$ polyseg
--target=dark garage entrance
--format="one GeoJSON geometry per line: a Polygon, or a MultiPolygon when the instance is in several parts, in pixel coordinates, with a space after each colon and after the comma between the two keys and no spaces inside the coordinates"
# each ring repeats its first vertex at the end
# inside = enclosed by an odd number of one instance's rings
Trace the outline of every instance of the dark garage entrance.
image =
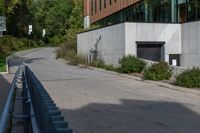
{"type": "Polygon", "coordinates": [[[164,59],[164,46],[165,42],[136,42],[137,46],[137,56],[138,58],[142,58],[148,60],[159,62],[159,61],[163,61],[164,59]]]}

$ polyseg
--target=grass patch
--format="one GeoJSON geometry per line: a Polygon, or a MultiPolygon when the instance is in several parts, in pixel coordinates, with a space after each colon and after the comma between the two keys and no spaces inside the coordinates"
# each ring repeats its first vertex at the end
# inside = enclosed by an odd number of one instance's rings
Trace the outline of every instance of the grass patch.
{"type": "Polygon", "coordinates": [[[0,72],[5,72],[6,70],[6,56],[4,55],[0,55],[0,72]]]}
{"type": "Polygon", "coordinates": [[[91,62],[90,62],[89,66],[98,67],[96,68],[101,68],[105,69],[109,71],[120,72],[120,69],[117,67],[112,66],[114,65],[106,65],[104,61],[99,59],[95,60],[91,62]]]}
{"type": "Polygon", "coordinates": [[[43,43],[39,41],[29,40],[26,38],[17,38],[12,36],[6,35],[0,38],[0,72],[5,72],[6,70],[6,57],[18,51],[25,50],[38,47],[41,47],[43,43]]]}
{"type": "Polygon", "coordinates": [[[57,58],[60,58],[70,61],[72,65],[85,64],[86,62],[85,58],[81,56],[77,55],[77,44],[76,40],[72,41],[69,41],[60,45],[59,49],[57,51],[57,58]]]}

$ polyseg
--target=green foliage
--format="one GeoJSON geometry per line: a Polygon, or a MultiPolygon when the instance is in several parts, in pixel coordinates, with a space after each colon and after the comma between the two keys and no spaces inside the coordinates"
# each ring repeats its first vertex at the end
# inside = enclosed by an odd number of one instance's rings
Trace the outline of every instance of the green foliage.
{"type": "Polygon", "coordinates": [[[1,38],[0,39],[0,51],[1,55],[7,55],[11,54],[16,51],[22,50],[30,48],[39,47],[40,45],[41,44],[32,40],[29,41],[28,39],[24,38],[17,38],[10,36],[5,36],[1,38]]]}
{"type": "Polygon", "coordinates": [[[73,8],[73,1],[71,0],[56,0],[54,1],[44,1],[34,4],[32,8],[33,19],[35,32],[34,31],[34,35],[36,38],[40,38],[42,34],[42,29],[46,29],[48,39],[49,38],[54,38],[54,36],[64,36],[66,33],[66,29],[70,28],[69,27],[68,19],[69,19],[71,12],[71,11],[73,8]]]}
{"type": "Polygon", "coordinates": [[[83,29],[83,31],[88,31],[100,28],[102,26],[100,25],[94,24],[89,27],[91,28],[83,29]]]}
{"type": "Polygon", "coordinates": [[[33,15],[34,29],[34,38],[41,38],[42,33],[42,29],[46,29],[46,30],[47,36],[46,34],[47,40],[51,43],[59,44],[66,41],[73,40],[76,38],[76,33],[82,30],[83,17],[82,14],[82,1],[80,0],[56,0],[49,2],[45,1],[34,4],[32,8],[31,9],[33,15]]]}
{"type": "Polygon", "coordinates": [[[153,80],[163,80],[170,79],[172,75],[172,72],[169,65],[167,64],[169,63],[164,62],[160,62],[155,64],[154,64],[150,67],[145,70],[144,73],[144,79],[153,80]]]}
{"type": "Polygon", "coordinates": [[[102,60],[99,59],[95,60],[94,60],[89,63],[89,65],[95,67],[100,68],[104,68],[105,64],[106,63],[102,60]]]}
{"type": "Polygon", "coordinates": [[[6,61],[5,60],[6,56],[4,55],[0,55],[0,72],[5,72],[6,70],[6,61]]]}
{"type": "Polygon", "coordinates": [[[0,38],[0,71],[5,71],[6,67],[5,59],[6,57],[7,56],[14,53],[15,52],[20,50],[24,50],[30,48],[38,47],[41,46],[40,43],[36,42],[32,40],[29,41],[28,39],[24,38],[17,38],[10,36],[6,35],[6,36],[0,38]]]}
{"type": "Polygon", "coordinates": [[[112,65],[106,65],[104,61],[100,59],[96,59],[98,60],[93,60],[92,63],[91,61],[89,65],[94,67],[106,69],[106,70],[111,71],[119,72],[119,68],[115,67],[112,65]]]}
{"type": "Polygon", "coordinates": [[[5,14],[5,9],[4,0],[0,0],[0,16],[4,16],[5,14]]]}
{"type": "MultiPolygon", "coordinates": [[[[82,0],[53,0],[49,1],[43,0],[10,0],[7,4],[6,6],[2,6],[2,7],[6,7],[7,25],[7,33],[16,37],[24,38],[24,37],[28,38],[29,37],[33,40],[42,40],[47,43],[54,44],[56,45],[69,40],[74,40],[76,37],[76,33],[82,31],[83,17],[82,11],[83,9],[83,4],[82,0]],[[28,26],[29,24],[33,25],[33,31],[31,36],[28,36],[28,26]],[[42,30],[45,29],[46,31],[46,36],[42,38],[42,30]]],[[[0,9],[0,14],[1,12],[1,7],[0,9]]],[[[1,0],[0,3],[1,5],[1,0]]],[[[2,11],[3,13],[3,8],[2,11]]]]}
{"type": "Polygon", "coordinates": [[[81,5],[82,1],[80,0],[74,0],[74,5],[73,9],[69,18],[69,27],[72,29],[78,29],[82,27],[83,17],[82,13],[83,9],[82,4],[81,5]]]}
{"type": "Polygon", "coordinates": [[[119,68],[117,67],[112,66],[114,65],[105,65],[103,68],[109,71],[120,72],[119,68]]]}
{"type": "Polygon", "coordinates": [[[128,57],[124,57],[118,62],[121,64],[120,71],[123,73],[131,73],[138,72],[138,73],[142,72],[146,65],[146,64],[143,60],[139,59],[134,56],[130,55],[126,56],[128,57]]]}
{"type": "Polygon", "coordinates": [[[23,37],[27,37],[28,29],[28,25],[29,25],[31,21],[30,17],[31,18],[30,10],[28,8],[27,4],[27,0],[10,0],[6,6],[6,14],[7,22],[6,20],[7,26],[7,32],[9,35],[13,35],[13,36],[22,38],[23,37]]]}
{"type": "MultiPolygon", "coordinates": [[[[20,4],[21,6],[22,1],[20,0],[10,0],[8,4],[7,5],[7,9],[6,10],[7,14],[15,14],[15,10],[20,4]]],[[[5,6],[5,5],[4,4],[4,6],[5,6]]]]}
{"type": "Polygon", "coordinates": [[[193,88],[200,88],[200,69],[198,68],[194,68],[190,70],[187,70],[181,74],[176,77],[176,85],[184,87],[193,88]]]}
{"type": "Polygon", "coordinates": [[[56,46],[61,43],[63,42],[63,41],[62,37],[56,35],[51,38],[49,38],[49,43],[53,45],[51,46],[56,46]]]}

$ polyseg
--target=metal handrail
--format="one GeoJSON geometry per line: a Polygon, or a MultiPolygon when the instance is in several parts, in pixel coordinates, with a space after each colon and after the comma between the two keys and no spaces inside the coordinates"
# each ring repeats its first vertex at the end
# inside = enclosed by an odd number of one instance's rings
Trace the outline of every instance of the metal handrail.
{"type": "Polygon", "coordinates": [[[19,66],[18,70],[17,70],[15,75],[11,86],[9,90],[8,96],[6,101],[2,112],[0,118],[0,133],[4,133],[8,130],[9,122],[10,121],[12,116],[11,111],[13,104],[15,90],[17,79],[17,77],[20,71],[20,67],[19,66]]]}
{"type": "Polygon", "coordinates": [[[58,133],[63,132],[68,133],[72,133],[72,129],[68,128],[68,124],[69,123],[65,122],[64,117],[61,116],[61,112],[60,111],[45,89],[41,83],[27,65],[25,67],[25,74],[28,85],[28,87],[30,91],[30,95],[32,102],[35,114],[35,117],[37,121],[38,125],[39,128],[42,133],[58,133]]]}
{"type": "Polygon", "coordinates": [[[30,69],[26,64],[23,64],[23,66],[20,66],[15,75],[5,104],[2,114],[0,118],[0,133],[5,133],[8,131],[9,123],[11,127],[12,121],[12,116],[16,119],[20,118],[21,119],[22,117],[23,121],[24,131],[27,133],[59,133],[63,132],[68,133],[70,133],[74,132],[68,127],[68,123],[66,122],[65,122],[64,118],[61,114],[61,112],[49,95],[41,83],[30,69]],[[15,97],[16,87],[18,76],[20,73],[22,76],[21,80],[22,86],[22,94],[23,113],[19,115],[13,115],[13,106],[15,102],[15,97]]]}
{"type": "MultiPolygon", "coordinates": [[[[37,123],[33,107],[32,100],[30,99],[29,98],[26,102],[30,104],[29,108],[30,108],[29,112],[30,114],[28,115],[32,116],[30,120],[31,122],[32,133],[40,133],[38,126],[38,123],[37,123]]],[[[26,74],[26,71],[25,70],[27,66],[28,68],[27,64],[23,63],[24,68],[23,73],[23,79],[24,77],[23,84],[24,82],[23,87],[25,90],[26,88],[26,93],[27,97],[31,98],[30,94],[30,90],[29,90],[30,88],[28,86],[26,74]]],[[[26,131],[26,129],[29,127],[24,127],[26,131]]],[[[25,106],[24,104],[24,108],[28,108],[25,106]]]]}

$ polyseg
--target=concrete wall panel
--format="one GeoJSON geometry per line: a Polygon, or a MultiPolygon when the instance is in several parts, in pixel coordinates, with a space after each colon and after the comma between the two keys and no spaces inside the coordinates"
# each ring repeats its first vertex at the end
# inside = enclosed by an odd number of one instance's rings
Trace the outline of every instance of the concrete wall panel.
{"type": "Polygon", "coordinates": [[[188,23],[182,24],[182,51],[181,62],[181,66],[188,67],[199,67],[200,65],[200,22],[190,22],[192,23],[188,23]]]}
{"type": "Polygon", "coordinates": [[[118,63],[119,58],[122,58],[125,54],[125,24],[120,24],[112,26],[111,26],[95,30],[82,33],[78,34],[77,37],[77,44],[78,54],[85,55],[85,56],[89,55],[89,53],[90,49],[94,48],[95,45],[99,37],[101,36],[101,40],[99,41],[98,48],[98,57],[103,59],[107,64],[110,64],[117,65],[118,63]]]}
{"type": "Polygon", "coordinates": [[[78,54],[86,55],[90,55],[89,54],[90,49],[94,48],[95,45],[99,37],[102,36],[101,40],[99,41],[98,48],[99,58],[101,58],[108,64],[110,64],[117,65],[119,60],[120,59],[125,55],[130,55],[128,54],[137,55],[136,45],[136,41],[147,41],[154,42],[158,41],[165,42],[164,50],[165,57],[165,61],[167,61],[168,63],[169,58],[169,54],[181,54],[181,28],[180,24],[166,24],[144,23],[123,23],[121,24],[120,24],[103,28],[78,34],[77,40],[78,42],[78,54]]]}
{"type": "Polygon", "coordinates": [[[126,23],[126,54],[130,54],[137,55],[136,50],[136,42],[139,41],[147,41],[154,42],[158,41],[165,42],[165,47],[164,45],[165,52],[164,50],[165,56],[165,61],[167,61],[168,63],[169,54],[181,54],[181,25],[179,24],[164,24],[146,23],[126,23]]]}

